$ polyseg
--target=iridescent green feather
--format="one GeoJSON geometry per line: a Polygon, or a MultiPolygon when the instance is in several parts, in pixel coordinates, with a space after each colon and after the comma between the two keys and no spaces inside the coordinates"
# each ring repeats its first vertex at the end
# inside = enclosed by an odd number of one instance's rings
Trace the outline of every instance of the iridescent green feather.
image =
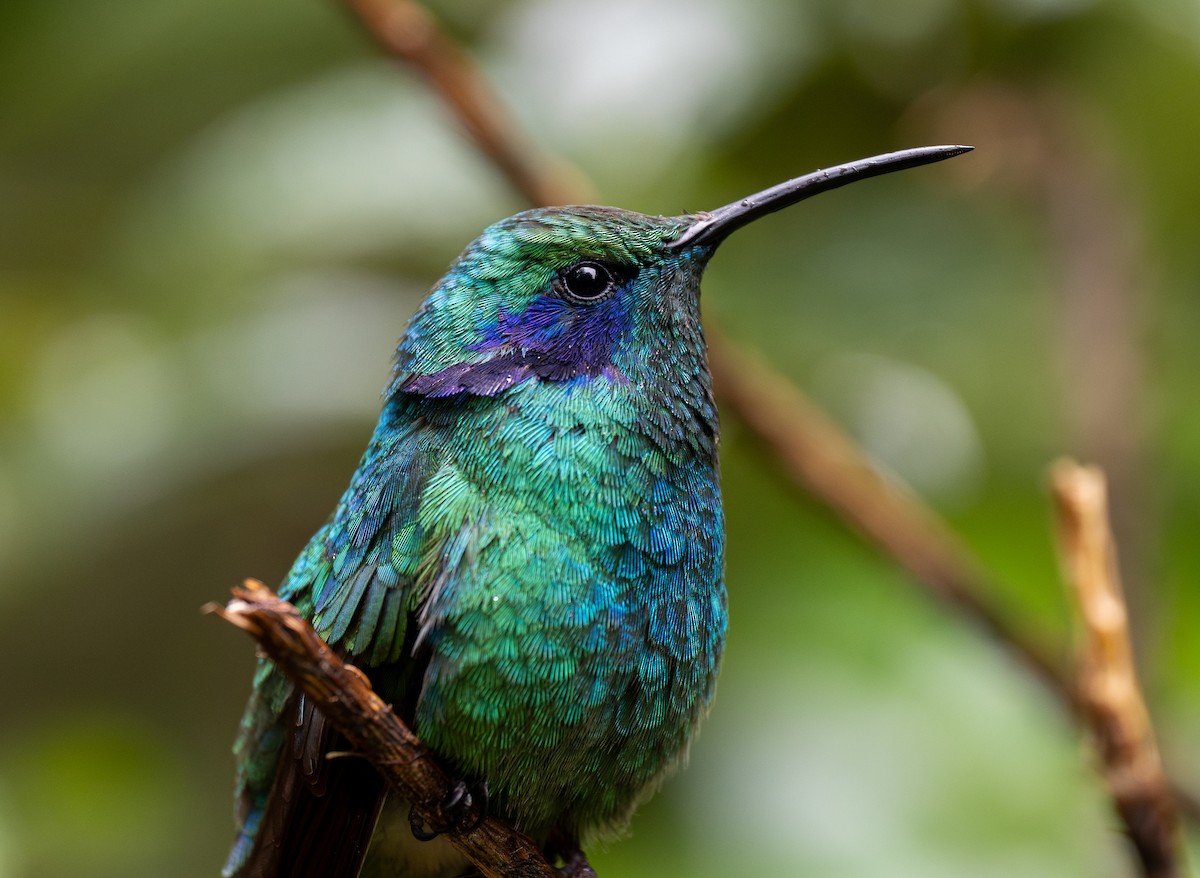
{"type": "MultiPolygon", "coordinates": [[[[374,437],[334,515],[300,556],[281,589],[329,642],[370,674],[387,699],[413,706],[415,731],[462,777],[488,781],[494,809],[536,837],[575,841],[618,828],[683,754],[693,729],[710,702],[724,635],[723,530],[717,475],[716,420],[698,315],[698,280],[709,251],[698,248],[664,258],[662,246],[685,222],[595,207],[521,214],[490,229],[462,255],[414,318],[399,346],[396,376],[374,437]],[[565,307],[554,287],[564,268],[585,258],[622,270],[623,285],[608,301],[586,310],[565,307]]],[[[253,840],[287,732],[284,711],[291,689],[264,665],[237,744],[244,837],[230,859],[233,873],[253,840]]]]}

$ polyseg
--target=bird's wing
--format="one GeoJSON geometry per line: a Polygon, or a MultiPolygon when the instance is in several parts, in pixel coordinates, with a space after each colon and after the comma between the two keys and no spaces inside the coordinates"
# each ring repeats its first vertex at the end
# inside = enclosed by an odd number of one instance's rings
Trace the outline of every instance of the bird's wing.
{"type": "MultiPolygon", "coordinates": [[[[347,745],[301,695],[289,698],[268,734],[278,746],[265,755],[273,760],[274,774],[265,773],[250,779],[241,775],[245,812],[238,840],[227,864],[225,873],[245,878],[352,878],[359,873],[385,794],[385,784],[369,763],[352,755],[329,759],[330,752],[347,749],[347,745]],[[266,795],[256,795],[255,782],[265,782],[266,795]]],[[[239,744],[271,750],[269,743],[246,736],[245,729],[239,744]]],[[[280,676],[272,666],[268,673],[280,676]]]]}
{"type": "MultiPolygon", "coordinates": [[[[419,597],[424,538],[418,514],[423,489],[438,461],[439,431],[421,418],[389,422],[386,414],[335,513],[298,558],[279,592],[311,620],[319,634],[353,663],[384,678],[385,696],[404,702],[416,699],[422,663],[409,657],[416,632],[412,620],[419,597]]],[[[239,834],[224,871],[235,878],[338,878],[357,875],[386,791],[382,780],[364,760],[353,756],[328,759],[328,753],[349,747],[269,662],[260,665],[236,744],[239,834]]],[[[402,716],[412,712],[397,704],[402,716]]]]}

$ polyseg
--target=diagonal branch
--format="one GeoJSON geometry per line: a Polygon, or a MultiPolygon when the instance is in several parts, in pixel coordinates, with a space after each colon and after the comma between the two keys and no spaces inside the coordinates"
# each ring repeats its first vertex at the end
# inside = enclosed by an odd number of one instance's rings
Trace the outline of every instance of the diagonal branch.
{"type": "MultiPolygon", "coordinates": [[[[364,674],[344,662],[324,643],[292,605],[276,596],[260,582],[248,579],[243,587],[233,589],[233,599],[226,605],[208,604],[205,609],[250,634],[276,665],[310,697],[324,715],[410,804],[427,825],[446,825],[441,803],[447,801],[454,784],[432,754],[372,690],[364,674]]],[[[559,872],[550,866],[536,842],[495,817],[483,817],[474,828],[454,829],[446,834],[452,844],[489,878],[558,878],[559,872]]],[[[478,803],[471,817],[482,817],[478,803]]]]}
{"type": "Polygon", "coordinates": [[[1178,856],[1180,829],[1176,806],[1164,773],[1151,721],[1138,684],[1129,634],[1127,611],[1117,570],[1116,552],[1109,526],[1105,477],[1099,469],[1064,460],[1054,466],[1052,481],[1059,531],[1060,552],[1085,633],[1077,671],[1082,716],[1092,733],[1100,759],[1100,769],[1146,878],[1176,878],[1180,874],[1178,856]]]}
{"type": "Polygon", "coordinates": [[[991,587],[988,576],[944,522],[901,483],[882,475],[838,426],[795,387],[756,356],[735,347],[719,334],[710,333],[711,366],[718,394],[764,444],[794,480],[822,500],[855,529],[912,574],[931,593],[1009,649],[1048,688],[1073,710],[1074,688],[1045,648],[1016,627],[986,596],[991,587]]]}

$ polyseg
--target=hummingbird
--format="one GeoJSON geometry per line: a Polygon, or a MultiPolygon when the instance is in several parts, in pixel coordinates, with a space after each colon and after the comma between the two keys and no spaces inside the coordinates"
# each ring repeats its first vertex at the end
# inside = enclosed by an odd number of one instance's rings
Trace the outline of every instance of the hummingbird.
{"type": "MultiPolygon", "coordinates": [[[[621,833],[635,810],[685,758],[689,741],[712,701],[728,623],[717,420],[699,304],[701,275],[718,245],[735,230],[788,205],[847,183],[956,156],[971,147],[935,145],[885,154],[806,174],[709,212],[663,217],[592,205],[528,210],[490,226],[458,256],[409,322],[400,340],[377,426],[340,502],[294,563],[279,589],[329,644],[358,668],[462,784],[455,788],[534,838],[570,876],[593,875],[582,846],[621,833]]],[[[422,825],[304,697],[268,660],[260,659],[235,747],[237,836],[223,873],[228,878],[347,878],[390,875],[441,878],[473,874],[469,863],[433,828],[422,825]]]]}

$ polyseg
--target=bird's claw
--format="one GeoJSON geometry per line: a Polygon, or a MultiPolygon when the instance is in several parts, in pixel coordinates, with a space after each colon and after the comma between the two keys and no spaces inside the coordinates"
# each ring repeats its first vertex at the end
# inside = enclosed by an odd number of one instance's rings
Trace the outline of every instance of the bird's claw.
{"type": "Polygon", "coordinates": [[[596,873],[589,863],[584,853],[580,850],[576,849],[563,857],[564,864],[559,871],[563,878],[597,878],[596,873]]]}
{"type": "Polygon", "coordinates": [[[477,828],[486,817],[489,798],[486,781],[473,788],[460,779],[438,805],[436,818],[427,822],[414,808],[410,808],[409,818],[410,828],[414,837],[421,841],[428,841],[447,833],[467,833],[477,828]]]}

